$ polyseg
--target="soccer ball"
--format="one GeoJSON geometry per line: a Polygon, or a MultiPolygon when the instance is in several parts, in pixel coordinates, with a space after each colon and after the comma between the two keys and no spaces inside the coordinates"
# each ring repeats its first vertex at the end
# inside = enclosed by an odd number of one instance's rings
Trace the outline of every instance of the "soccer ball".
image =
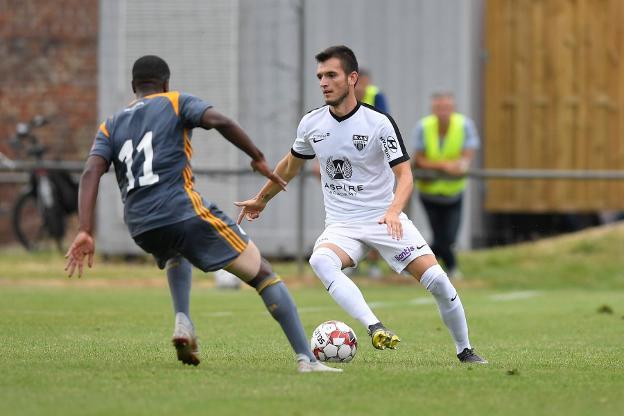
{"type": "Polygon", "coordinates": [[[350,362],[356,354],[357,350],[357,338],[354,331],[348,325],[343,322],[335,320],[331,320],[320,324],[313,332],[310,343],[313,354],[319,361],[338,362],[350,362]]]}

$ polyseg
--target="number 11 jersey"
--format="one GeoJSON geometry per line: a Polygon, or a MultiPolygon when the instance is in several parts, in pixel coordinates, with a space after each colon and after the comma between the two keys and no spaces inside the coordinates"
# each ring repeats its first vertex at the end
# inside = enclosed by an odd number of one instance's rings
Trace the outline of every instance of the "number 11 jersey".
{"type": "Polygon", "coordinates": [[[205,208],[201,197],[194,189],[194,182],[190,161],[192,155],[191,138],[191,130],[200,125],[201,116],[211,105],[194,96],[173,91],[165,93],[154,94],[136,100],[101,124],[89,155],[101,156],[109,163],[113,163],[124,206],[124,219],[132,236],[136,236],[148,230],[183,221],[197,215],[201,216],[205,208]]]}

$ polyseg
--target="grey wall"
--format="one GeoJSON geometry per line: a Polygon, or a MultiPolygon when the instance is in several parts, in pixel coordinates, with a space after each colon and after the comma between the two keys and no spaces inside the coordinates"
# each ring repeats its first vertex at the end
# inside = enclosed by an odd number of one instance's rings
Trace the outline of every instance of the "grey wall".
{"type": "MultiPolygon", "coordinates": [[[[298,122],[305,111],[302,100],[301,78],[306,72],[302,71],[300,57],[302,52],[301,9],[299,1],[272,0],[268,1],[240,0],[240,7],[240,93],[239,121],[252,135],[265,154],[269,162],[274,165],[288,152],[294,139],[298,122]]],[[[299,220],[298,202],[300,178],[289,185],[289,191],[280,195],[272,201],[264,215],[256,222],[243,224],[263,252],[274,255],[293,255],[298,243],[297,237],[299,220]]],[[[306,249],[310,249],[315,237],[323,227],[323,213],[320,189],[313,178],[305,188],[305,220],[303,230],[306,249]]],[[[255,195],[266,180],[262,178],[243,178],[239,183],[240,197],[247,198],[255,195]]],[[[248,158],[241,154],[241,165],[248,164],[248,158]]]]}
{"type": "MultiPolygon", "coordinates": [[[[239,103],[238,77],[239,59],[238,31],[239,23],[238,2],[234,0],[183,0],[174,2],[163,0],[106,0],[100,2],[99,105],[100,119],[105,119],[134,98],[130,85],[132,65],[139,56],[156,53],[168,62],[172,74],[170,82],[170,88],[193,93],[212,103],[222,112],[236,117],[239,103]]],[[[102,252],[113,254],[140,251],[129,238],[122,223],[119,193],[113,177],[103,181],[98,207],[98,245],[102,252]]],[[[235,149],[216,133],[196,129],[193,133],[192,143],[194,152],[193,167],[229,168],[238,164],[238,155],[235,149]]],[[[237,196],[237,179],[220,177],[218,183],[208,181],[206,177],[197,177],[197,188],[203,194],[224,207],[232,207],[229,213],[234,214],[231,203],[237,196]]]]}
{"type": "MultiPolygon", "coordinates": [[[[384,2],[372,0],[267,0],[155,1],[106,0],[101,2],[100,89],[100,113],[102,118],[130,100],[129,75],[131,64],[136,57],[148,53],[162,54],[172,67],[172,86],[193,93],[213,102],[220,111],[237,119],[264,152],[272,166],[290,149],[300,117],[307,111],[323,104],[315,76],[314,54],[332,44],[347,44],[354,50],[361,64],[372,71],[374,81],[388,96],[391,113],[397,122],[407,146],[411,148],[410,133],[417,120],[428,113],[428,97],[433,90],[450,89],[456,93],[458,110],[480,121],[480,32],[484,0],[397,0],[384,2]]],[[[262,250],[269,255],[294,254],[297,246],[299,183],[292,182],[287,193],[276,198],[260,220],[245,226],[262,250]]],[[[232,201],[253,196],[265,180],[257,176],[198,178],[198,187],[205,197],[214,200],[230,215],[236,214],[232,201]]],[[[249,159],[215,134],[196,131],[193,141],[195,148],[194,166],[237,168],[247,167],[249,159]]],[[[303,222],[304,245],[308,251],[323,227],[324,214],[319,182],[309,177],[305,182],[303,222]]],[[[469,219],[461,230],[460,245],[466,247],[470,245],[471,224],[477,224],[479,202],[473,185],[465,209],[469,219]]],[[[419,203],[411,207],[412,219],[428,238],[429,231],[419,203]]],[[[100,249],[126,247],[118,243],[122,238],[116,230],[110,237],[100,235],[100,249]]],[[[100,227],[108,230],[115,219],[100,203],[100,227]]]]}

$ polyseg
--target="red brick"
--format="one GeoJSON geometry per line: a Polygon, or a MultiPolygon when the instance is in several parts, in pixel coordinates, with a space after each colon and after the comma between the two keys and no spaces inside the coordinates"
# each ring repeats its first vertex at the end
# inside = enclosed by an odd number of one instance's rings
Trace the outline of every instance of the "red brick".
{"type": "MultiPolygon", "coordinates": [[[[14,133],[15,123],[28,120],[39,113],[50,119],[50,124],[37,131],[40,138],[51,149],[50,158],[73,160],[83,160],[97,128],[97,62],[98,40],[98,0],[0,0],[0,110],[0,151],[15,156],[7,144],[8,137],[14,133]]],[[[16,186],[0,185],[0,244],[13,240],[6,211],[16,193],[16,186]]]]}

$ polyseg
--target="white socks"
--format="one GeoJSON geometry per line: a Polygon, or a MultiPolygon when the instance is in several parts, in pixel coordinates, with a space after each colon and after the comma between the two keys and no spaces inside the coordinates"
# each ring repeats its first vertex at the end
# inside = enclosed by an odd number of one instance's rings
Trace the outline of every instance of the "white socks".
{"type": "Polygon", "coordinates": [[[466,348],[471,348],[468,337],[468,329],[464,311],[462,304],[457,292],[440,265],[434,265],[427,269],[422,276],[420,282],[434,297],[437,303],[441,317],[448,329],[455,343],[458,354],[466,348]]]}
{"type": "MultiPolygon", "coordinates": [[[[321,247],[312,254],[309,263],[331,296],[349,315],[360,322],[367,328],[379,321],[370,308],[355,283],[341,271],[341,261],[337,254],[327,247],[321,247]]],[[[464,311],[461,301],[454,287],[439,264],[429,267],[423,274],[420,282],[435,298],[442,319],[449,331],[455,343],[458,355],[466,348],[471,348],[468,336],[468,329],[464,311]]]]}
{"type": "Polygon", "coordinates": [[[367,304],[359,289],[352,280],[341,271],[342,264],[340,259],[336,253],[327,247],[322,247],[313,252],[309,262],[318,277],[334,300],[352,317],[360,322],[367,328],[379,321],[367,304]]]}

